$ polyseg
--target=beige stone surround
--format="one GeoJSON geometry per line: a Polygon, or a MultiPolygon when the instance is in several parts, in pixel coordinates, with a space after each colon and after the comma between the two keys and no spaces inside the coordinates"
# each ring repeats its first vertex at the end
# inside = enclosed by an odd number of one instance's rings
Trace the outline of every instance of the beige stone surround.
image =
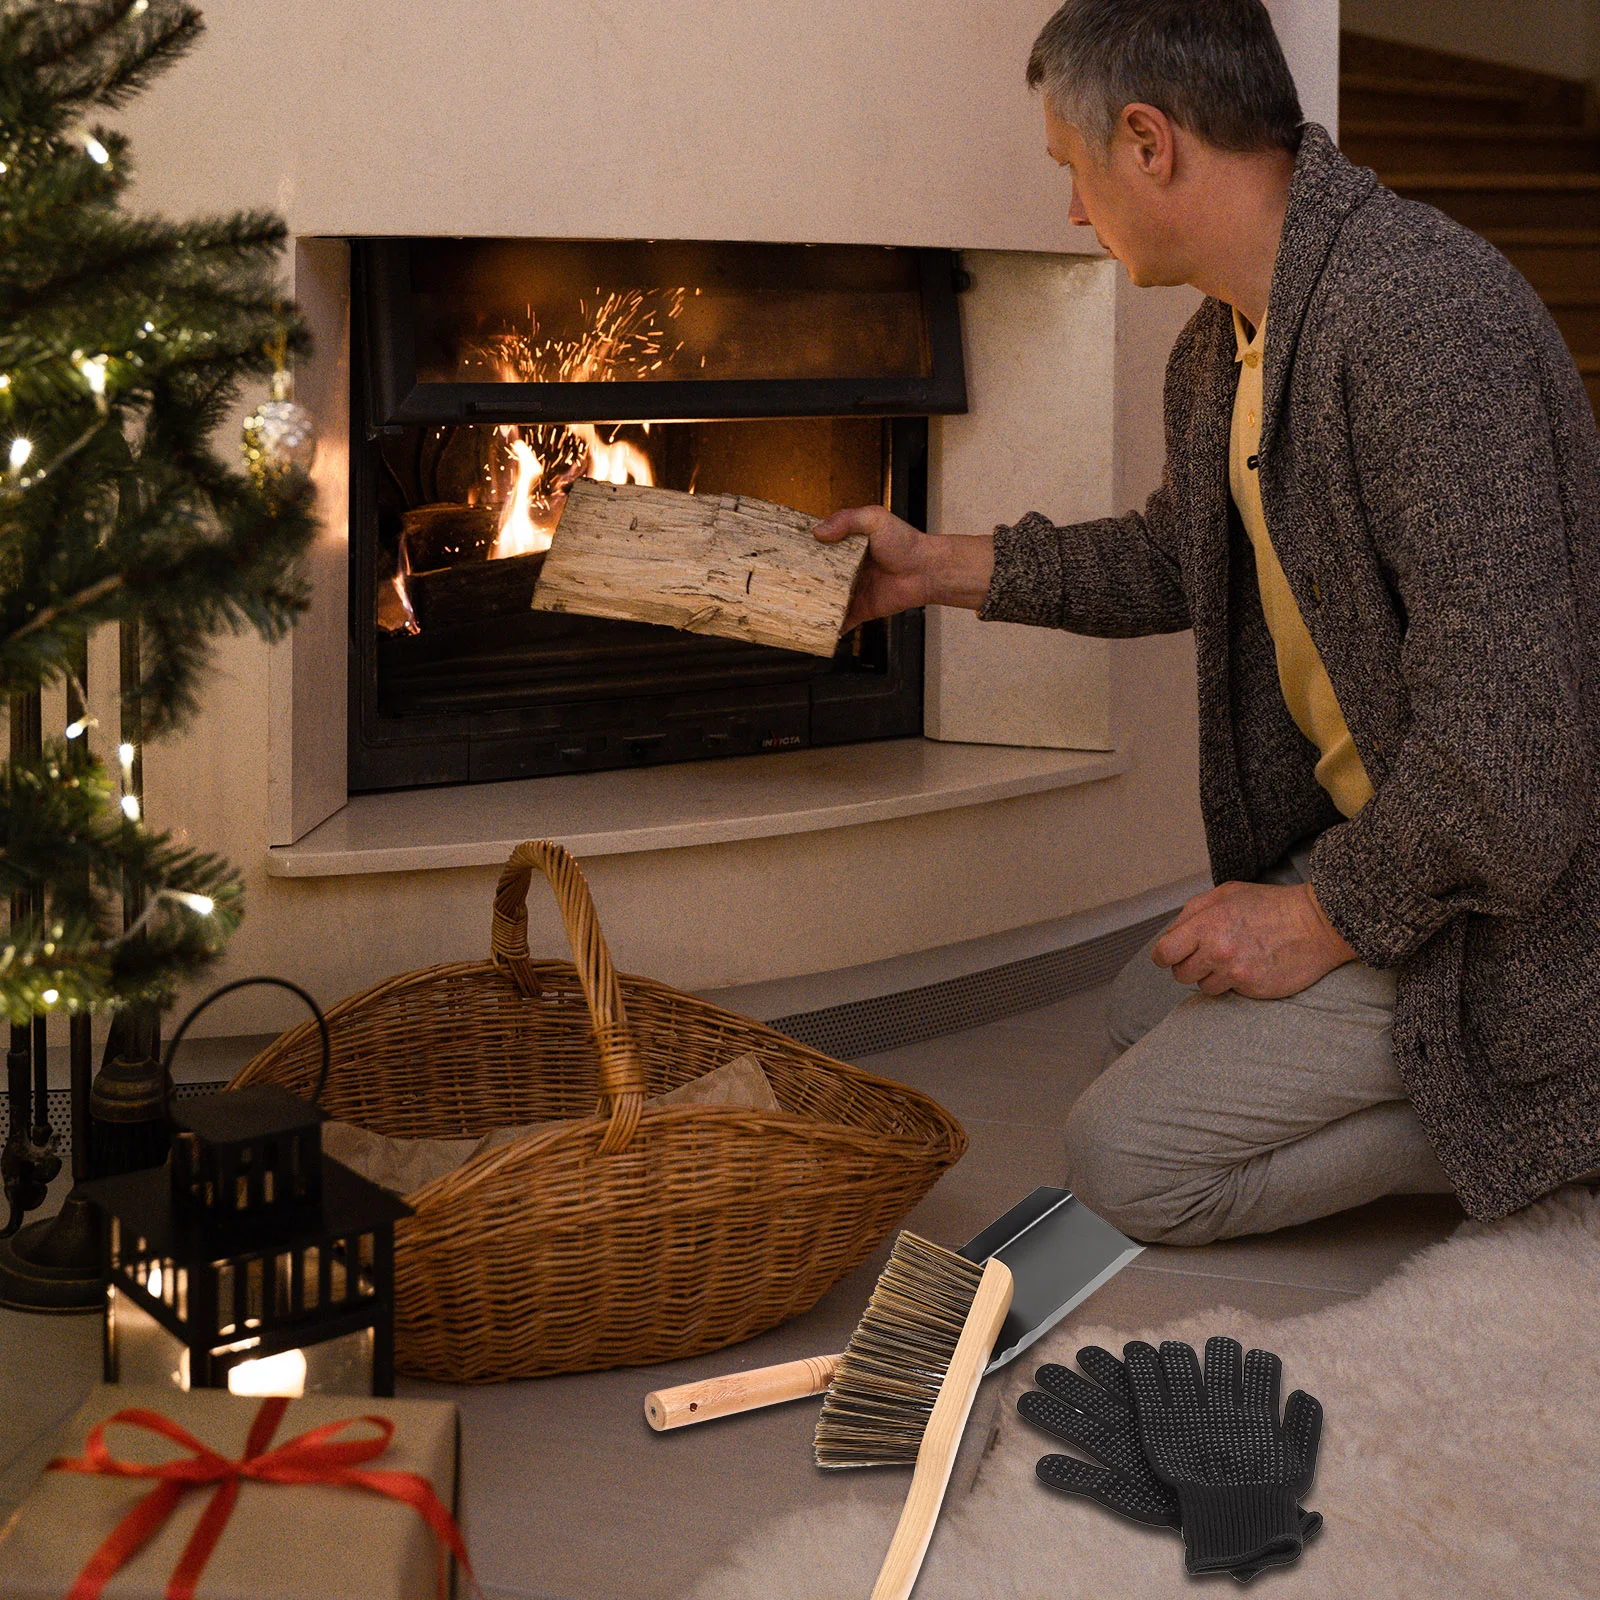
{"type": "MultiPolygon", "coordinates": [[[[1034,506],[1064,520],[1118,511],[1141,500],[1160,472],[1160,371],[1188,291],[1138,291],[1066,216],[1067,182],[1043,157],[1037,111],[1020,80],[1027,44],[1051,6],[980,0],[893,0],[774,8],[676,0],[654,7],[447,0],[423,8],[354,0],[219,0],[208,8],[209,39],[128,115],[145,203],[178,214],[259,202],[282,210],[294,236],[293,289],[318,333],[319,356],[300,372],[300,395],[319,413],[325,534],[312,560],[314,610],[282,646],[224,640],[198,722],[146,758],[149,817],[233,858],[249,884],[248,916],[215,979],[266,971],[297,979],[328,1000],[400,969],[485,952],[492,865],[290,877],[267,856],[302,839],[344,804],[346,237],[368,233],[785,239],[961,248],[975,286],[964,302],[971,414],[934,422],[930,499],[935,530],[979,533],[1034,506]]],[[[930,732],[1110,750],[1111,774],[865,820],[703,843],[591,853],[584,862],[620,965],[690,988],[720,988],[846,968],[1062,919],[1192,878],[1204,860],[1195,793],[1191,650],[1186,636],[1111,644],[980,625],[965,613],[930,616],[930,732]],[[1032,701],[1047,725],[1008,726],[1009,707],[1032,701]]],[[[1338,19],[1328,0],[1279,0],[1275,7],[1312,115],[1331,119],[1338,19]]],[[[259,1032],[293,1020],[292,1005],[260,990],[207,1014],[209,1032],[259,1032]]],[[[528,786],[525,833],[573,812],[554,790],[528,786]]],[[[561,948],[554,912],[536,896],[530,934],[536,951],[561,948]]],[[[462,791],[437,790],[434,834],[472,803],[462,791]]],[[[797,763],[793,810],[823,804],[797,763]]]]}

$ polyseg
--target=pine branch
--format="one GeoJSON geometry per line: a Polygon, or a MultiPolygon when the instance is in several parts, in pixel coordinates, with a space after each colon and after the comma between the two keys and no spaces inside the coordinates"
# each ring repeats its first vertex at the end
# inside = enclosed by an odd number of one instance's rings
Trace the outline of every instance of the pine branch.
{"type": "Polygon", "coordinates": [[[48,0],[19,7],[14,29],[0,29],[0,55],[11,69],[27,73],[56,106],[75,108],[93,103],[114,109],[126,103],[197,44],[204,27],[199,11],[173,0],[151,0],[143,13],[135,11],[136,0],[48,0]]]}
{"type": "MultiPolygon", "coordinates": [[[[66,104],[91,104],[115,111],[146,90],[150,83],[195,47],[205,28],[199,12],[186,5],[174,5],[162,0],[153,0],[141,19],[136,45],[110,63],[97,62],[77,76],[63,75],[57,82],[57,91],[66,104]]],[[[133,0],[121,4],[125,18],[131,11],[133,0]]]]}
{"type": "Polygon", "coordinates": [[[44,896],[44,912],[13,925],[0,952],[0,1007],[14,1023],[45,1009],[73,1010],[142,1000],[169,1004],[175,982],[213,961],[242,913],[238,875],[217,857],[180,847],[123,816],[104,768],[54,740],[40,757],[0,768],[0,820],[5,825],[0,858],[0,891],[44,896]],[[135,931],[121,931],[120,896],[131,886],[151,909],[135,931]]]}

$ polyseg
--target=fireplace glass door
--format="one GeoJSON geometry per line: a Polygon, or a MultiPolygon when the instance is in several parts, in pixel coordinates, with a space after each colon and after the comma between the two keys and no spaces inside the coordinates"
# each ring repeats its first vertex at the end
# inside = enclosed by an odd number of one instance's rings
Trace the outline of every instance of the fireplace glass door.
{"type": "Polygon", "coordinates": [[[647,625],[531,611],[532,590],[571,483],[579,477],[763,498],[820,516],[841,506],[880,503],[919,525],[924,521],[928,414],[964,408],[954,260],[944,252],[747,245],[415,240],[359,242],[354,249],[356,446],[352,457],[351,790],[522,777],[897,736],[921,731],[921,617],[914,614],[854,629],[830,660],[647,625]]]}

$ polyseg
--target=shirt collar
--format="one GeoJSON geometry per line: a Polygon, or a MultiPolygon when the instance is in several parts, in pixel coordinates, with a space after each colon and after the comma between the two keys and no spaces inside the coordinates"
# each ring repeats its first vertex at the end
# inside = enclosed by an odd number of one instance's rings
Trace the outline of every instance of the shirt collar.
{"type": "Polygon", "coordinates": [[[1253,350],[1259,355],[1264,350],[1264,338],[1267,320],[1265,314],[1255,331],[1253,338],[1247,336],[1247,324],[1238,309],[1235,306],[1232,310],[1233,321],[1236,338],[1236,364],[1242,362],[1247,352],[1253,350]]]}

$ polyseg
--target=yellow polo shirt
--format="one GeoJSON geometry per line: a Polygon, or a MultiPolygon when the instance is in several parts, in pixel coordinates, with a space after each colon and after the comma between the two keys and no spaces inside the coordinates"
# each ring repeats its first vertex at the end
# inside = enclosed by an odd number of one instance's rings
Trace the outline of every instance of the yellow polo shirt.
{"type": "Polygon", "coordinates": [[[1254,549],[1263,611],[1274,642],[1282,695],[1295,724],[1320,752],[1314,775],[1346,818],[1355,816],[1373,795],[1373,788],[1355,746],[1330,681],[1269,538],[1262,503],[1258,473],[1252,463],[1260,448],[1265,320],[1250,338],[1243,317],[1233,310],[1240,375],[1232,418],[1229,471],[1232,495],[1254,549]]]}

